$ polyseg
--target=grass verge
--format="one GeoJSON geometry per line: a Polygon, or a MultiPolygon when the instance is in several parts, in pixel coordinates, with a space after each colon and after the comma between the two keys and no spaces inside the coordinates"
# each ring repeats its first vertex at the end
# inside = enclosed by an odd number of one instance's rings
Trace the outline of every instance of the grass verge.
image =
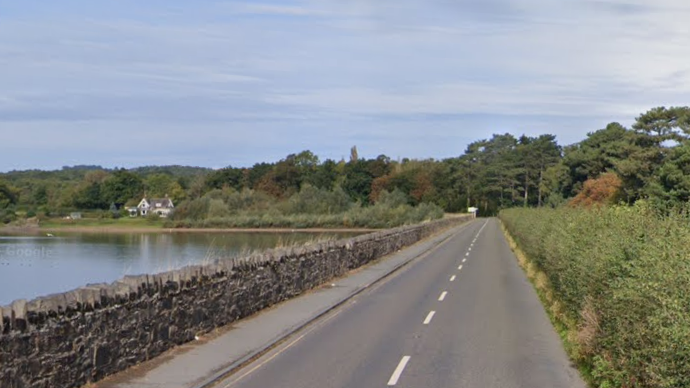
{"type": "Polygon", "coordinates": [[[523,270],[536,292],[550,320],[560,337],[567,354],[576,366],[584,380],[591,386],[593,386],[590,366],[578,359],[578,344],[576,339],[579,334],[569,328],[576,326],[562,311],[562,303],[557,300],[554,296],[554,292],[545,273],[539,269],[535,263],[522,251],[501,221],[501,229],[508,243],[510,248],[516,257],[519,265],[523,270]]]}

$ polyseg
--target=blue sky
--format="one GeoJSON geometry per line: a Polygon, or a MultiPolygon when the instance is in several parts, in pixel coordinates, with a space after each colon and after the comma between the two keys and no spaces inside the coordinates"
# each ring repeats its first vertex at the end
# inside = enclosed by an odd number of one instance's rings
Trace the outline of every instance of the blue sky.
{"type": "Polygon", "coordinates": [[[468,143],[498,133],[529,134],[553,133],[563,145],[571,143],[615,120],[629,126],[637,115],[654,106],[690,104],[690,3],[680,0],[307,0],[256,1],[103,0],[21,1],[0,0],[0,171],[33,168],[51,169],[77,164],[130,167],[157,164],[178,164],[214,167],[251,165],[263,161],[274,161],[308,148],[323,159],[347,157],[354,144],[365,158],[385,154],[393,158],[441,158],[461,155],[468,143]]]}

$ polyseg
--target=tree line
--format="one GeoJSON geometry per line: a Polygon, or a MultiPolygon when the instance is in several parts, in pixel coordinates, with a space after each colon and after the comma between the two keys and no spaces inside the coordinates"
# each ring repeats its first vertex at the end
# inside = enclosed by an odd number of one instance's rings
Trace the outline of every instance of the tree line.
{"type": "Polygon", "coordinates": [[[107,169],[96,166],[65,167],[56,171],[16,171],[0,174],[0,210],[4,222],[16,217],[17,213],[59,215],[75,210],[95,209],[106,210],[133,206],[145,195],[149,197],[169,196],[178,204],[199,199],[215,190],[253,191],[283,202],[307,187],[328,191],[341,190],[353,201],[365,206],[374,205],[383,192],[401,192],[412,206],[422,203],[435,204],[447,212],[460,212],[471,206],[478,207],[483,215],[491,215],[503,208],[519,206],[557,206],[590,192],[591,183],[605,175],[614,178],[600,181],[615,186],[615,200],[630,203],[642,198],[661,205],[687,202],[690,198],[690,107],[657,107],[639,115],[630,129],[614,121],[602,129],[588,133],[585,139],[575,144],[565,146],[559,145],[554,135],[548,134],[533,137],[499,134],[471,143],[460,156],[439,160],[392,159],[385,155],[369,159],[359,157],[356,147],[352,148],[349,160],[322,160],[309,150],[289,155],[279,161],[258,163],[249,168],[229,167],[214,170],[205,168],[177,166],[155,166],[132,169],[107,169]]]}

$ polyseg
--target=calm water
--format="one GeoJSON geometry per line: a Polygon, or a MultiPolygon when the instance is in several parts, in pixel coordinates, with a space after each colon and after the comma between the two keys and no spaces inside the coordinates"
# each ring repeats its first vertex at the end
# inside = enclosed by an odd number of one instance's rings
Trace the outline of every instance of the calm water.
{"type": "Polygon", "coordinates": [[[225,257],[235,257],[251,250],[272,248],[278,245],[291,245],[319,239],[348,237],[356,234],[312,233],[231,233],[227,234],[211,233],[172,233],[100,234],[56,233],[56,237],[0,235],[0,305],[6,305],[17,299],[28,299],[73,289],[90,283],[111,282],[127,275],[155,273],[225,257]]]}

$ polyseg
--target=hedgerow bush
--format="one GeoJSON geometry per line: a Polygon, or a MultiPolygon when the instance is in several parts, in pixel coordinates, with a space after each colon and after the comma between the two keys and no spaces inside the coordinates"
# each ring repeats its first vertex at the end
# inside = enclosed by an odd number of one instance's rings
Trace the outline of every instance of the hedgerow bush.
{"type": "Polygon", "coordinates": [[[502,222],[519,247],[539,270],[545,274],[551,311],[568,329],[570,338],[574,344],[571,354],[588,372],[588,377],[595,387],[690,387],[690,218],[685,210],[659,213],[641,200],[635,206],[543,209],[511,209],[500,212],[502,222]]]}
{"type": "Polygon", "coordinates": [[[287,228],[348,227],[387,228],[442,218],[444,213],[441,208],[433,204],[422,203],[416,206],[410,205],[407,195],[397,190],[391,192],[383,191],[375,205],[366,206],[353,202],[341,188],[337,187],[332,191],[305,185],[300,192],[296,193],[286,200],[280,201],[261,192],[246,190],[239,192],[232,190],[213,190],[201,198],[183,202],[176,208],[170,220],[165,223],[165,227],[228,228],[256,228],[279,227],[287,228]]]}

